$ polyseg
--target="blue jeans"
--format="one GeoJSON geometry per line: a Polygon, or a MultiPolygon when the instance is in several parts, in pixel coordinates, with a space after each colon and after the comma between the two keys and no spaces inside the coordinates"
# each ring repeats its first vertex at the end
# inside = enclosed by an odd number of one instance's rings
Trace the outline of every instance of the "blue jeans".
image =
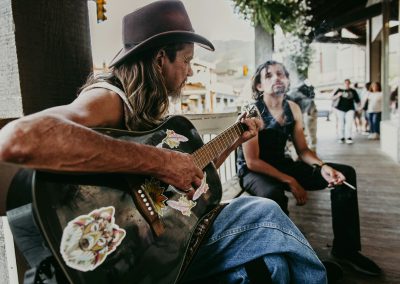
{"type": "Polygon", "coordinates": [[[298,229],[274,201],[257,197],[241,197],[235,199],[227,206],[219,214],[185,275],[184,282],[189,282],[219,274],[219,283],[250,283],[243,265],[257,258],[263,258],[271,275],[272,283],[326,283],[326,270],[307,241],[298,229]]]}
{"type": "Polygon", "coordinates": [[[367,115],[369,115],[370,133],[375,133],[380,134],[380,126],[381,116],[381,112],[371,112],[367,115]]]}

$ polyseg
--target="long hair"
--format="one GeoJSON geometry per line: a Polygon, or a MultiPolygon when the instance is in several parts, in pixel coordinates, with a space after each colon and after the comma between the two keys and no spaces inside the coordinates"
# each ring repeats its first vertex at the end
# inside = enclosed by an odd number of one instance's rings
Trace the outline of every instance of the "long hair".
{"type": "Polygon", "coordinates": [[[176,53],[184,48],[184,43],[178,43],[159,48],[150,50],[141,53],[135,56],[132,56],[119,65],[112,67],[109,71],[98,74],[91,74],[84,85],[81,90],[97,82],[107,82],[119,88],[124,91],[133,110],[133,114],[127,123],[131,129],[142,131],[151,129],[161,123],[168,110],[169,105],[168,92],[164,78],[156,60],[156,56],[159,50],[163,49],[172,63],[176,58],[176,53]]]}
{"type": "Polygon", "coordinates": [[[269,66],[277,65],[281,65],[287,78],[289,79],[289,73],[286,68],[282,63],[273,60],[269,60],[264,63],[260,64],[257,68],[252,78],[252,97],[253,99],[258,100],[262,98],[263,93],[261,92],[257,89],[257,85],[261,83],[261,72],[264,68],[268,71],[269,66]]]}
{"type": "Polygon", "coordinates": [[[369,91],[371,92],[375,92],[374,88],[372,87],[376,86],[377,90],[376,92],[380,92],[382,91],[381,84],[378,82],[372,82],[370,86],[369,87],[369,91]]]}

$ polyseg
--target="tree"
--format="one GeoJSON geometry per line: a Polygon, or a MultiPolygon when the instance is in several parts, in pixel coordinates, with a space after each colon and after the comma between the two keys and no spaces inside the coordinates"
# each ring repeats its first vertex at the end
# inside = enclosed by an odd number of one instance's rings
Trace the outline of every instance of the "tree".
{"type": "MultiPolygon", "coordinates": [[[[312,27],[307,25],[313,17],[307,13],[310,9],[305,0],[231,0],[234,2],[235,12],[241,14],[245,19],[250,20],[256,31],[260,26],[268,35],[273,35],[275,27],[278,24],[282,29],[288,42],[282,51],[290,60],[296,64],[296,69],[300,76],[306,77],[308,71],[308,67],[311,61],[312,52],[308,35],[312,32],[312,27]]],[[[256,53],[256,65],[262,61],[266,61],[259,58],[260,54],[256,53]]],[[[259,37],[256,35],[255,46],[259,45],[259,37]]]]}

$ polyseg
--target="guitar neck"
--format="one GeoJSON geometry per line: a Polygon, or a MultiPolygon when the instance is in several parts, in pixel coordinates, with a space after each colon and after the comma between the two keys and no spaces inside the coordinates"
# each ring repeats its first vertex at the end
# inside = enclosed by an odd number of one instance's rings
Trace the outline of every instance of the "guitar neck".
{"type": "Polygon", "coordinates": [[[221,154],[225,150],[231,145],[242,135],[245,130],[246,126],[239,122],[237,122],[213,139],[197,150],[192,154],[195,163],[199,168],[204,169],[207,165],[221,154]]]}

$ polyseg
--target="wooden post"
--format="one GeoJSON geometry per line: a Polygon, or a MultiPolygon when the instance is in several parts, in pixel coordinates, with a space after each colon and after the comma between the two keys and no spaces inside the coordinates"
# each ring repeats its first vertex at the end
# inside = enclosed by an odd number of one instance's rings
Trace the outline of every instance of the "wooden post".
{"type": "Polygon", "coordinates": [[[75,0],[40,0],[32,1],[2,0],[0,4],[0,12],[4,25],[0,25],[0,86],[0,119],[16,118],[42,110],[46,108],[71,102],[76,96],[78,89],[84,82],[92,69],[92,61],[87,1],[75,0]]]}
{"type": "Polygon", "coordinates": [[[256,68],[267,60],[271,60],[274,47],[273,46],[273,35],[266,32],[264,28],[260,25],[256,25],[255,28],[255,68],[256,68]]]}
{"type": "Polygon", "coordinates": [[[382,0],[382,31],[381,44],[382,48],[381,59],[381,81],[383,96],[383,103],[382,120],[386,120],[390,119],[390,104],[389,100],[390,94],[389,81],[388,76],[389,78],[389,30],[390,8],[390,0],[382,0]]]}
{"type": "MultiPolygon", "coordinates": [[[[0,86],[0,128],[13,119],[45,109],[53,106],[67,104],[73,101],[76,97],[78,90],[92,70],[92,60],[87,1],[77,0],[39,0],[31,1],[9,0],[0,0],[0,86]]],[[[11,165],[0,164],[0,213],[4,216],[6,196],[10,182],[18,168],[11,165]]],[[[21,284],[25,267],[18,262],[18,270],[21,284]]],[[[4,281],[6,275],[1,273],[4,281]]],[[[14,279],[11,283],[17,283],[14,279]]]]}

